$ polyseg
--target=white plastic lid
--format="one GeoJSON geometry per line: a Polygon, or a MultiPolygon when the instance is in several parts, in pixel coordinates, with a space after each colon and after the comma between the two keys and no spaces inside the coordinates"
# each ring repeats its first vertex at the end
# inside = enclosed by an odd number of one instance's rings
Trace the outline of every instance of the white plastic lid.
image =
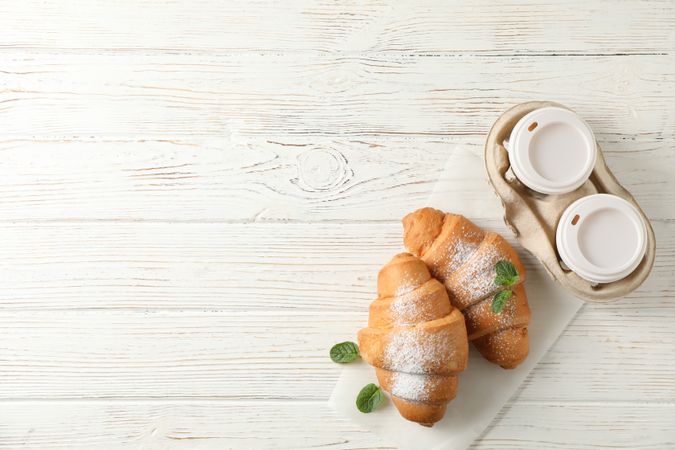
{"type": "Polygon", "coordinates": [[[516,177],[529,188],[545,194],[560,194],[570,192],[578,188],[588,179],[595,165],[597,150],[594,136],[590,128],[579,116],[567,109],[556,107],[546,107],[532,111],[518,121],[511,133],[507,146],[511,166],[516,177]]]}
{"type": "Polygon", "coordinates": [[[644,256],[647,246],[647,230],[642,218],[634,206],[620,197],[607,194],[596,194],[579,199],[570,205],[563,213],[557,227],[556,240],[557,248],[562,260],[567,266],[581,277],[595,283],[608,283],[624,278],[634,271],[644,256]]]}

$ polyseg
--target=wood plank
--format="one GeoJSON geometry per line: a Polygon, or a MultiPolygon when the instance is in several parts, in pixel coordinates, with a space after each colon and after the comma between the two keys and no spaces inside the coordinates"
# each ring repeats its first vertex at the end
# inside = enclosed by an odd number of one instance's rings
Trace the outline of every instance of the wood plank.
{"type": "Polygon", "coordinates": [[[535,99],[557,100],[577,110],[599,134],[620,135],[630,139],[639,134],[655,138],[672,137],[675,114],[675,60],[666,55],[599,57],[499,57],[466,56],[450,57],[307,55],[246,54],[240,55],[97,53],[84,55],[37,52],[5,55],[2,62],[0,110],[4,138],[48,138],[69,139],[75,136],[157,139],[208,135],[223,147],[229,143],[245,144],[250,136],[320,135],[334,137],[383,135],[485,135],[498,115],[515,103],[535,99]]]}
{"type": "MultiPolygon", "coordinates": [[[[7,141],[0,143],[0,215],[3,220],[61,220],[74,218],[89,220],[250,221],[313,221],[336,220],[349,221],[398,219],[407,211],[423,203],[432,191],[454,144],[443,140],[370,139],[288,138],[275,139],[259,138],[241,144],[197,137],[184,140],[124,141],[69,140],[57,141],[7,141]]],[[[466,143],[479,152],[481,138],[477,137],[466,143]]],[[[487,192],[486,185],[482,179],[476,183],[487,192]]]]}
{"type": "MultiPolygon", "coordinates": [[[[327,446],[338,449],[376,449],[394,448],[386,438],[380,438],[336,414],[323,404],[314,402],[170,402],[20,402],[2,403],[0,449],[26,449],[45,450],[65,448],[73,450],[108,450],[112,441],[119,450],[144,448],[172,450],[193,449],[306,449],[327,446]]],[[[471,448],[475,450],[500,448],[509,449],[555,450],[596,449],[670,449],[675,440],[672,419],[675,415],[675,404],[579,403],[553,403],[549,404],[517,403],[506,407],[494,424],[471,448]]]]}
{"type": "MultiPolygon", "coordinates": [[[[456,152],[464,152],[473,158],[463,162],[463,175],[458,186],[467,202],[480,202],[493,195],[485,179],[482,158],[484,136],[473,135],[444,137],[421,136],[416,138],[375,136],[360,138],[296,137],[252,138],[240,143],[205,137],[150,140],[104,140],[87,138],[55,140],[6,140],[0,142],[0,216],[3,221],[84,220],[250,221],[397,221],[405,214],[425,204],[450,157],[456,152]]],[[[622,183],[633,193],[652,219],[675,219],[675,197],[663,194],[675,191],[675,183],[670,168],[675,166],[675,139],[651,135],[619,136],[610,134],[598,136],[608,164],[622,183]]],[[[501,217],[501,211],[494,211],[493,218],[501,217]]]]}
{"type": "Polygon", "coordinates": [[[325,52],[342,53],[365,52],[431,53],[471,52],[497,54],[582,54],[664,52],[674,48],[672,30],[675,25],[675,9],[669,1],[608,1],[594,2],[576,1],[562,3],[548,0],[528,1],[520,0],[496,5],[489,1],[464,2],[402,1],[393,3],[374,0],[342,3],[302,0],[289,1],[169,2],[164,0],[88,2],[84,0],[65,2],[30,1],[4,3],[0,9],[0,43],[8,49],[43,48],[87,49],[110,48],[130,50],[155,49],[178,51],[277,52],[325,52]]]}
{"type": "Polygon", "coordinates": [[[354,314],[335,319],[320,314],[204,311],[138,312],[108,312],[96,310],[75,312],[26,312],[0,313],[0,362],[0,399],[153,398],[186,398],[326,400],[339,374],[339,367],[329,360],[328,351],[336,336],[347,335],[333,330],[353,326],[354,314]]]}
{"type": "MultiPolygon", "coordinates": [[[[367,303],[357,312],[337,312],[261,311],[254,309],[240,312],[216,310],[160,311],[97,310],[75,311],[0,311],[0,362],[0,399],[187,398],[325,400],[330,394],[342,368],[328,359],[328,349],[336,342],[354,338],[356,331],[366,325],[367,303]]],[[[672,325],[673,306],[666,295],[658,298],[626,300],[616,305],[588,305],[528,378],[519,399],[541,401],[675,401],[675,362],[671,356],[675,335],[672,325]]],[[[255,305],[255,296],[246,300],[255,305]]]]}
{"type": "MultiPolygon", "coordinates": [[[[279,399],[323,400],[329,396],[340,370],[327,359],[327,349],[338,340],[349,339],[366,321],[366,309],[373,296],[377,269],[400,248],[399,224],[236,224],[98,223],[4,224],[0,244],[6,255],[0,263],[0,284],[4,286],[0,314],[0,398],[170,398],[279,399]]],[[[647,401],[675,401],[675,363],[669,354],[675,343],[673,325],[675,286],[672,276],[675,240],[674,222],[655,222],[659,249],[654,273],[645,285],[628,298],[610,305],[588,305],[533,373],[521,394],[522,399],[539,401],[598,400],[647,401]]],[[[478,222],[498,230],[498,220],[478,222]]],[[[525,257],[527,267],[537,263],[525,257]]]]}
{"type": "Polygon", "coordinates": [[[49,450],[67,448],[71,450],[150,450],[161,449],[166,450],[199,449],[203,450],[240,449],[312,449],[322,447],[341,449],[372,448],[384,449],[381,439],[332,411],[325,404],[316,402],[206,402],[202,401],[178,402],[131,402],[17,402],[3,403],[0,412],[0,449],[12,450],[21,449],[49,450]]]}
{"type": "Polygon", "coordinates": [[[673,448],[675,440],[675,431],[672,426],[675,415],[675,406],[671,404],[613,403],[547,404],[516,403],[502,411],[500,418],[471,449],[531,449],[535,450],[552,449],[570,450],[601,449],[642,449],[647,450],[658,449],[665,450],[673,448]]]}
{"type": "MultiPolygon", "coordinates": [[[[213,309],[236,312],[257,311],[290,311],[323,313],[360,312],[373,299],[376,275],[380,267],[402,248],[402,227],[396,222],[361,224],[231,224],[76,222],[75,223],[3,224],[0,243],[5,255],[0,261],[0,283],[3,287],[1,308],[5,310],[22,309],[51,310],[124,308],[129,309],[213,309]]],[[[654,222],[658,245],[654,272],[644,286],[627,297],[631,305],[646,304],[669,308],[661,299],[675,296],[675,283],[670,275],[675,263],[675,222],[654,222]]],[[[480,224],[490,229],[501,231],[505,228],[500,220],[478,220],[480,224]]],[[[538,264],[531,256],[522,252],[526,266],[532,268],[538,264]]]]}
{"type": "MultiPolygon", "coordinates": [[[[668,1],[616,1],[561,3],[542,0],[461,4],[422,1],[337,3],[323,1],[169,2],[163,0],[98,2],[27,2],[0,3],[0,176],[0,287],[0,448],[73,449],[142,448],[389,448],[390,444],[335,415],[324,404],[340,370],[326,358],[327,349],[338,337],[351,336],[364,321],[378,266],[400,248],[399,216],[425,202],[453,144],[479,152],[485,132],[500,112],[516,102],[536,98],[559,100],[578,110],[598,133],[612,168],[655,220],[659,249],[654,275],[643,288],[616,305],[588,305],[527,381],[518,398],[473,448],[556,449],[619,448],[667,449],[675,446],[675,414],[673,270],[675,251],[673,180],[675,101],[675,4],[668,1]]],[[[485,184],[472,178],[466,184],[466,202],[485,197],[485,184]]]]}

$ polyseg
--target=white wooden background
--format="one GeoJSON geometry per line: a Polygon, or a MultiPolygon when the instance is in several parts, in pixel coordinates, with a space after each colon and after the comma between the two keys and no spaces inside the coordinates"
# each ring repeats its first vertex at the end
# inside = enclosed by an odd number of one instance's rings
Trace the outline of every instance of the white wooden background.
{"type": "MultiPolygon", "coordinates": [[[[587,305],[474,448],[580,449],[584,448],[675,449],[675,120],[675,1],[405,1],[401,0],[167,1],[21,1],[0,1],[0,329],[0,449],[212,449],[389,448],[394,445],[337,416],[325,404],[340,371],[326,356],[332,343],[350,337],[365,322],[378,268],[400,247],[400,216],[424,204],[454,143],[479,151],[492,121],[513,103],[546,98],[568,104],[588,120],[606,151],[607,163],[652,218],[659,244],[653,275],[641,289],[613,305],[587,305]]],[[[467,181],[470,201],[489,192],[483,180],[467,181]]],[[[499,222],[500,211],[484,218],[499,222]]]]}

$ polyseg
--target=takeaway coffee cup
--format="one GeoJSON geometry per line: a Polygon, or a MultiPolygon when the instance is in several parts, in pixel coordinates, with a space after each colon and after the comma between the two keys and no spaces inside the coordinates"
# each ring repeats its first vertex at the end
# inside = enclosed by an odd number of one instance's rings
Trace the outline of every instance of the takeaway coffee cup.
{"type": "Polygon", "coordinates": [[[631,203],[617,196],[608,194],[595,194],[578,199],[564,211],[557,226],[556,245],[561,259],[569,268],[581,277],[594,283],[610,283],[624,278],[635,270],[644,256],[647,248],[647,229],[642,217],[631,203]]]}
{"type": "Polygon", "coordinates": [[[597,150],[593,133],[588,125],[572,111],[558,107],[543,107],[528,113],[517,122],[504,146],[508,150],[511,167],[515,176],[526,186],[535,191],[545,194],[563,194],[576,190],[587,180],[593,170],[597,155],[597,150]]]}
{"type": "Polygon", "coordinates": [[[532,101],[513,106],[496,120],[487,136],[484,157],[488,179],[504,207],[504,221],[515,232],[517,241],[538,259],[555,281],[574,295],[588,301],[603,302],[623,297],[638,288],[647,278],[653,267],[655,255],[655,236],[648,219],[637,203],[607,167],[600,145],[594,141],[592,132],[582,120],[562,105],[548,101],[532,101]],[[560,149],[551,155],[545,153],[560,149]]]}
{"type": "MultiPolygon", "coordinates": [[[[647,231],[643,220],[634,206],[618,196],[606,194],[598,194],[583,197],[572,203],[563,213],[557,227],[556,246],[560,257],[565,266],[581,277],[596,284],[613,282],[624,278],[634,271],[644,256],[647,246],[647,231]]],[[[580,117],[570,110],[554,106],[536,109],[525,115],[516,123],[505,146],[509,153],[509,159],[514,175],[527,187],[537,192],[550,195],[565,194],[576,190],[588,179],[595,165],[598,152],[592,130],[580,117]]]]}

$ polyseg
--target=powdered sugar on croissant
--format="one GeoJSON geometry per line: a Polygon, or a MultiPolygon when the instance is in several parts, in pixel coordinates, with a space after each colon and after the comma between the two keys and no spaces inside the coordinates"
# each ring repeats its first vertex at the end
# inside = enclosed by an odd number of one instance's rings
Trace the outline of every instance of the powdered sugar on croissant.
{"type": "Polygon", "coordinates": [[[430,427],[443,417],[448,402],[455,397],[458,383],[457,374],[466,368],[468,353],[468,344],[463,315],[451,305],[445,288],[439,281],[433,278],[423,262],[410,254],[404,253],[396,256],[382,268],[378,276],[378,298],[371,304],[368,327],[358,333],[360,355],[375,368],[381,387],[390,394],[394,403],[403,417],[430,427]]]}
{"type": "Polygon", "coordinates": [[[422,208],[404,217],[404,243],[409,251],[422,259],[428,266],[434,276],[444,283],[453,305],[464,314],[469,337],[485,358],[505,368],[514,368],[527,357],[529,347],[527,328],[531,315],[523,285],[525,270],[517,254],[501,235],[490,232],[486,232],[461,215],[447,214],[432,208],[422,208]],[[519,273],[519,284],[513,288],[513,295],[501,313],[492,313],[491,306],[493,296],[502,288],[495,284],[495,265],[502,260],[510,261],[519,273]]]}

